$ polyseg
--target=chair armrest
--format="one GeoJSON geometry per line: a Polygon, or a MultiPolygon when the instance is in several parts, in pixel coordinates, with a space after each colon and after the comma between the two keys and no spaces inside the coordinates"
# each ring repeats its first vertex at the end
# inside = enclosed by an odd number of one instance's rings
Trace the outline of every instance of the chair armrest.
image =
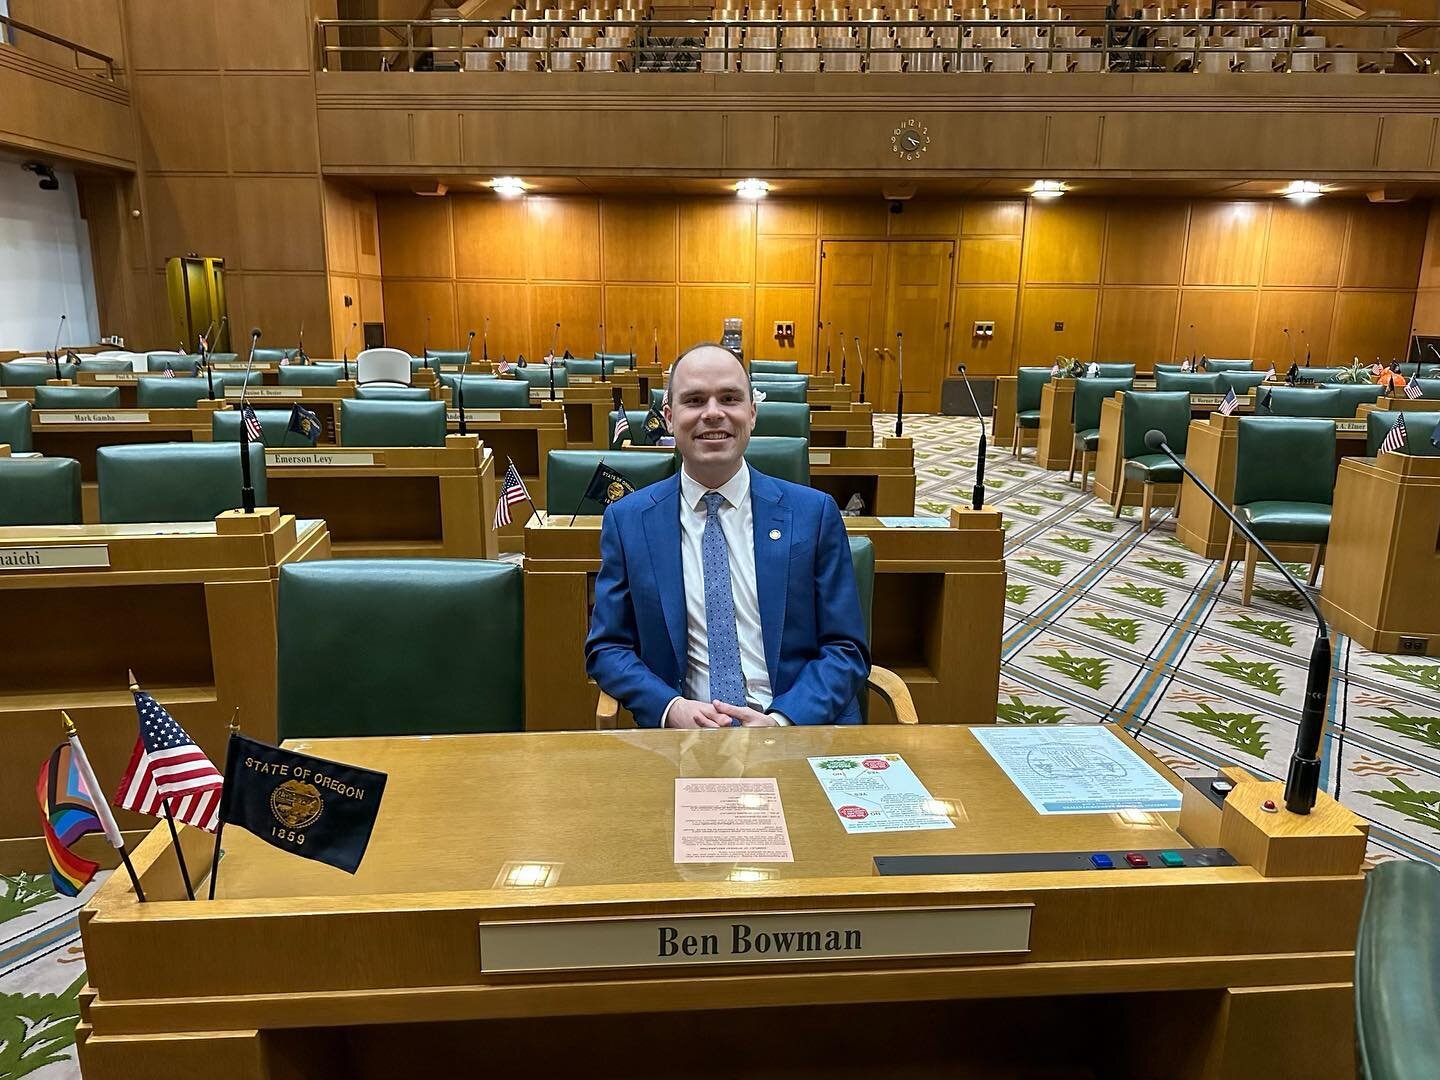
{"type": "Polygon", "coordinates": [[[602,691],[600,691],[596,711],[596,730],[613,730],[617,728],[619,707],[618,702],[611,696],[602,691]]]}
{"type": "Polygon", "coordinates": [[[875,691],[889,706],[897,723],[904,724],[919,724],[918,716],[909,689],[900,677],[888,669],[877,666],[872,666],[866,680],[867,689],[875,691]]]}

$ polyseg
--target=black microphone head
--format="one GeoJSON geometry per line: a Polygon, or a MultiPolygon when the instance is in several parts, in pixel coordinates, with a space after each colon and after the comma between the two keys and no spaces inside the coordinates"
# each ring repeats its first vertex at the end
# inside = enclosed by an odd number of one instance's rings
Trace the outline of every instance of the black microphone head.
{"type": "Polygon", "coordinates": [[[1167,441],[1165,434],[1161,431],[1157,429],[1150,429],[1144,437],[1144,441],[1147,448],[1153,451],[1160,451],[1167,441]]]}
{"type": "Polygon", "coordinates": [[[254,327],[251,332],[252,339],[258,341],[262,335],[261,329],[257,327],[254,327]]]}
{"type": "Polygon", "coordinates": [[[468,333],[468,340],[472,340],[476,335],[476,331],[472,329],[468,333]]]}

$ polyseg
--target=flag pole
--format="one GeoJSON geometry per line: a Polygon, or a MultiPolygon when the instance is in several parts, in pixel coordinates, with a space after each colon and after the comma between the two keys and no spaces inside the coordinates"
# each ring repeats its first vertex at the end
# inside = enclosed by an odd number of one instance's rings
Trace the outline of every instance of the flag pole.
{"type": "MultiPolygon", "coordinates": [[[[161,795],[161,804],[171,836],[181,874],[186,890],[188,899],[194,900],[195,896],[189,873],[178,836],[178,831],[175,825],[168,797],[161,795]]],[[[128,671],[129,687],[131,694],[139,692],[140,688],[135,678],[133,671],[128,671]]]]}
{"type": "Polygon", "coordinates": [[[214,840],[207,899],[214,900],[221,856],[221,843],[226,820],[225,805],[229,792],[228,778],[230,758],[234,736],[239,732],[239,706],[236,706],[229,724],[229,737],[227,741],[226,768],[227,783],[222,792],[222,809],[216,831],[214,840]]]}
{"type": "Polygon", "coordinates": [[[81,743],[75,725],[66,711],[60,710],[67,739],[71,745],[82,777],[96,807],[96,811],[108,840],[118,853],[129,876],[139,902],[146,903],[146,897],[125,845],[123,838],[81,743]]]}

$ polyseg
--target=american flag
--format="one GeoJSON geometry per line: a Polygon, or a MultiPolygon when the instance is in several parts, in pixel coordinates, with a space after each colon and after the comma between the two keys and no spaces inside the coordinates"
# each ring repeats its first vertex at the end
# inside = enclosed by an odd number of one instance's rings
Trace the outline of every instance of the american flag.
{"type": "Polygon", "coordinates": [[[163,377],[168,378],[172,378],[176,377],[175,373],[169,362],[167,362],[163,372],[163,377]]]}
{"type": "Polygon", "coordinates": [[[530,496],[518,471],[512,460],[508,466],[497,502],[494,525],[497,529],[510,523],[510,509],[511,504],[529,500],[530,496]]]}
{"type": "Polygon", "coordinates": [[[1233,413],[1238,404],[1238,398],[1233,387],[1228,390],[1217,411],[1222,415],[1228,416],[1233,413]]]}
{"type": "Polygon", "coordinates": [[[1370,372],[1372,376],[1378,379],[1384,372],[1384,368],[1378,361],[1371,365],[1370,372]]]}
{"type": "Polygon", "coordinates": [[[129,765],[113,802],[122,809],[163,817],[162,799],[168,800],[172,816],[178,821],[213,832],[218,824],[223,777],[185,731],[150,694],[136,690],[134,694],[140,728],[129,765]]]}
{"type": "Polygon", "coordinates": [[[1423,390],[1419,385],[1418,379],[1412,377],[1406,384],[1404,388],[1404,392],[1407,398],[1414,399],[1423,397],[1423,390]]]}
{"type": "Polygon", "coordinates": [[[612,443],[619,443],[621,436],[629,431],[629,426],[628,419],[623,409],[622,409],[616,422],[612,439],[612,443]]]}
{"type": "Polygon", "coordinates": [[[1183,373],[1191,373],[1193,368],[1192,362],[1188,359],[1181,361],[1180,370],[1183,373]]]}
{"type": "Polygon", "coordinates": [[[1380,445],[1379,454],[1403,452],[1406,448],[1407,442],[1407,433],[1403,413],[1401,413],[1392,428],[1380,445]]]}
{"type": "Polygon", "coordinates": [[[1271,381],[1276,380],[1277,374],[1276,370],[1272,362],[1267,371],[1265,377],[1266,381],[1271,381]]]}
{"type": "Polygon", "coordinates": [[[512,370],[512,366],[503,356],[496,368],[497,374],[504,374],[508,373],[512,370]]]}
{"type": "Polygon", "coordinates": [[[243,422],[247,438],[254,441],[263,441],[263,429],[253,409],[246,403],[243,407],[243,422]]]}

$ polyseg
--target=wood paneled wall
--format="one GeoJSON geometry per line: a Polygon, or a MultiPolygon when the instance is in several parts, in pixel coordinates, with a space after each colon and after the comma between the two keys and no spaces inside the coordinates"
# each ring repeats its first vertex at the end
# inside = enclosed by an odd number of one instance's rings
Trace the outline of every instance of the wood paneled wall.
{"type": "Polygon", "coordinates": [[[380,247],[388,341],[418,352],[429,315],[431,347],[451,347],[489,318],[491,352],[544,354],[555,320],[563,321],[561,347],[589,355],[604,320],[610,351],[629,349],[632,324],[641,355],[650,354],[652,329],[657,328],[662,359],[697,341],[717,338],[724,316],[743,317],[749,355],[815,361],[821,240],[956,239],[950,306],[950,365],[964,359],[976,373],[1006,373],[1023,363],[1048,363],[1058,354],[1151,365],[1191,351],[1285,363],[1290,355],[1282,329],[1290,328],[1299,356],[1308,341],[1315,362],[1404,355],[1424,249],[1429,203],[1377,205],[1329,199],[1302,207],[1280,200],[1065,199],[1049,204],[1020,200],[916,200],[894,215],[882,200],[769,199],[753,205],[733,198],[638,199],[537,196],[508,202],[484,193],[438,198],[383,194],[379,199],[380,247]],[[774,321],[795,322],[795,347],[781,347],[772,336],[774,321]],[[994,339],[972,339],[974,321],[995,321],[994,339]]]}
{"type": "Polygon", "coordinates": [[[374,193],[327,181],[324,186],[325,226],[331,337],[336,355],[348,347],[349,357],[354,358],[363,346],[363,329],[365,322],[384,322],[377,206],[374,193]]]}

